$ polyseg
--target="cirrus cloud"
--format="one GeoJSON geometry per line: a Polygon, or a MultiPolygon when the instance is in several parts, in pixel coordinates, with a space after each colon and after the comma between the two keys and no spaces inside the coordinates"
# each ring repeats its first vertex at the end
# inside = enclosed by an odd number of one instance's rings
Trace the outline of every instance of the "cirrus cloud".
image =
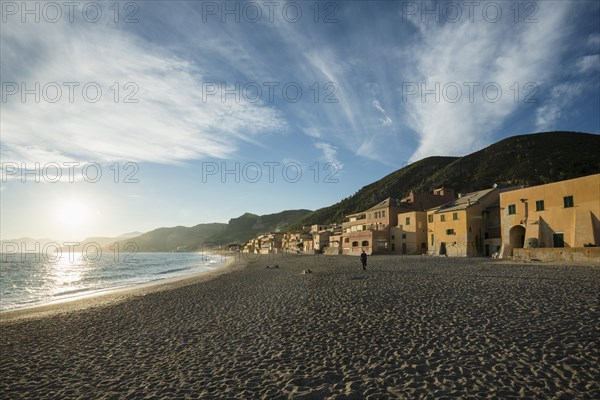
{"type": "Polygon", "coordinates": [[[206,157],[227,157],[233,155],[241,141],[254,142],[258,135],[286,130],[286,122],[276,109],[259,103],[252,104],[243,100],[222,102],[220,96],[203,96],[203,77],[197,66],[157,46],[153,46],[133,34],[106,24],[91,25],[61,23],[53,24],[23,24],[18,21],[3,24],[2,47],[3,89],[19,87],[19,93],[4,96],[2,115],[2,160],[38,162],[85,160],[104,162],[119,160],[173,164],[206,157]],[[37,95],[27,94],[23,99],[21,87],[37,91],[37,95]]]}

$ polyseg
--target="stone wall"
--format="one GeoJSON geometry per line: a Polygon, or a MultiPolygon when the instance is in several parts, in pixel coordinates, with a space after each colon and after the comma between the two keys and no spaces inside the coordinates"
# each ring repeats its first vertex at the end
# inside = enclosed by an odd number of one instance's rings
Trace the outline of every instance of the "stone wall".
{"type": "Polygon", "coordinates": [[[530,261],[553,262],[569,261],[570,262],[596,262],[600,267],[600,247],[577,247],[573,248],[531,248],[525,249],[517,248],[513,249],[513,261],[530,261]]]}

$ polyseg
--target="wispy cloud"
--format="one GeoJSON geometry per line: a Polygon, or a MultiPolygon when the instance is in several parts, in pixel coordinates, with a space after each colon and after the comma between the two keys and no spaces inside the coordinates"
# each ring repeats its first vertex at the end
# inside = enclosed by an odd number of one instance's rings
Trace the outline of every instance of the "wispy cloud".
{"type": "MultiPolygon", "coordinates": [[[[435,154],[464,154],[489,143],[496,131],[522,108],[529,81],[550,93],[570,36],[565,17],[571,8],[570,2],[539,3],[538,23],[515,24],[503,3],[505,15],[499,23],[464,18],[458,23],[422,23],[418,14],[409,22],[403,21],[399,5],[390,3],[376,10],[356,1],[339,6],[339,24],[314,24],[310,12],[303,22],[309,26],[276,18],[274,23],[223,23],[216,16],[211,24],[200,24],[199,4],[191,2],[168,14],[157,5],[147,6],[157,13],[158,28],[150,23],[130,30],[109,25],[47,24],[24,25],[12,22],[3,26],[3,81],[27,82],[81,82],[77,94],[86,82],[98,82],[104,95],[97,104],[78,99],[73,103],[21,102],[18,94],[2,105],[3,158],[7,160],[144,161],[173,164],[208,157],[230,158],[247,144],[269,147],[262,135],[291,132],[293,128],[319,143],[330,143],[386,165],[396,163],[399,151],[413,160],[435,154]],[[261,82],[300,82],[305,94],[298,103],[224,100],[219,89],[206,98],[202,82],[261,82]],[[459,101],[436,100],[428,94],[424,103],[420,93],[403,102],[403,83],[423,83],[428,90],[439,84],[442,93],[446,84],[457,83],[463,91],[459,101]],[[486,83],[494,83],[503,90],[499,101],[487,101],[481,94],[486,83]],[[336,103],[324,103],[325,84],[334,82],[336,103]],[[465,82],[477,82],[472,103],[465,82]],[[120,103],[112,102],[114,82],[118,82],[120,103]],[[131,94],[139,103],[123,103],[124,96],[131,94]],[[380,17],[382,24],[374,29],[371,16],[380,17]],[[313,100],[315,82],[320,90],[318,102],[313,100]],[[515,82],[520,90],[515,102],[515,82]]],[[[580,46],[588,48],[574,59],[572,71],[590,72],[598,62],[599,34],[584,36],[580,46]]],[[[530,111],[530,125],[536,123],[530,111]]]]}
{"type": "Polygon", "coordinates": [[[379,119],[382,125],[383,126],[388,127],[386,126],[391,126],[393,122],[392,120],[387,114],[384,108],[383,108],[378,100],[374,100],[372,104],[379,112],[383,114],[383,117],[379,119]]]}
{"type": "Polygon", "coordinates": [[[599,51],[600,49],[600,33],[593,33],[595,34],[590,34],[587,39],[587,46],[594,51],[599,51]]]}
{"type": "Polygon", "coordinates": [[[322,151],[323,155],[323,159],[327,162],[335,164],[337,166],[338,170],[343,168],[343,163],[338,160],[337,153],[337,148],[328,143],[322,142],[314,142],[314,147],[322,151]]]}
{"type": "Polygon", "coordinates": [[[385,114],[385,111],[378,100],[374,100],[372,104],[373,106],[374,107],[382,113],[385,114]]]}
{"type": "Polygon", "coordinates": [[[381,122],[383,126],[390,126],[394,123],[393,122],[390,117],[386,116],[385,118],[380,119],[381,122]]]}
{"type": "Polygon", "coordinates": [[[52,24],[22,24],[17,21],[4,24],[2,33],[3,61],[3,82],[14,82],[30,89],[39,83],[41,97],[37,100],[29,94],[23,103],[20,93],[7,98],[2,112],[3,160],[38,161],[90,160],[95,161],[125,160],[172,164],[205,157],[227,157],[233,154],[241,141],[255,141],[258,134],[279,132],[286,129],[286,122],[276,109],[260,103],[250,103],[243,100],[222,102],[218,94],[203,97],[202,74],[193,64],[157,46],[153,46],[136,36],[107,24],[94,26],[62,23],[52,24]],[[44,86],[62,88],[62,95],[56,103],[47,100],[56,96],[51,89],[44,97],[44,86]],[[73,101],[69,100],[66,82],[75,82],[73,101]],[[82,93],[86,84],[90,85],[87,100],[82,93]],[[95,88],[100,88],[101,94],[97,102],[89,101],[98,99],[95,88]]]}
{"type": "Polygon", "coordinates": [[[309,127],[311,128],[306,128],[303,130],[306,135],[313,138],[317,138],[315,139],[321,138],[321,134],[319,130],[318,129],[314,127],[309,127]]]}
{"type": "Polygon", "coordinates": [[[536,128],[542,131],[554,130],[554,124],[560,119],[563,114],[563,111],[582,90],[582,85],[580,84],[564,83],[552,88],[550,96],[547,102],[536,110],[536,128]]]}
{"type": "MultiPolygon", "coordinates": [[[[410,159],[415,160],[428,156],[440,154],[461,155],[489,143],[492,132],[524,102],[525,84],[532,82],[538,87],[546,84],[556,71],[561,68],[559,63],[555,63],[560,54],[565,32],[556,28],[563,25],[570,6],[567,2],[554,2],[550,5],[540,4],[537,23],[526,24],[477,22],[471,24],[466,18],[462,23],[436,24],[424,24],[418,19],[412,20],[420,35],[413,45],[414,63],[409,62],[406,67],[406,81],[417,84],[418,94],[407,98],[407,124],[420,135],[419,145],[410,159]],[[468,86],[471,81],[475,85],[472,97],[468,86]],[[515,83],[519,86],[520,94],[515,98],[515,83]],[[424,89],[438,93],[424,95],[424,89]],[[488,83],[490,91],[482,93],[488,83]]],[[[408,88],[414,91],[415,87],[406,85],[398,90],[406,94],[408,88]]]]}
{"type": "Polygon", "coordinates": [[[592,55],[587,55],[580,58],[577,62],[577,68],[580,73],[585,73],[589,71],[593,72],[597,72],[600,68],[600,54],[596,54],[592,55]]]}

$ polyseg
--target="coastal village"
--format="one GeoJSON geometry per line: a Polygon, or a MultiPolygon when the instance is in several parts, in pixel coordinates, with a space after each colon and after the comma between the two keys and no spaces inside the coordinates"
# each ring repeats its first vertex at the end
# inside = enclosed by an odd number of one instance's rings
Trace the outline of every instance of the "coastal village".
{"type": "Polygon", "coordinates": [[[411,193],[403,199],[386,198],[368,209],[345,217],[343,223],[305,226],[298,231],[265,233],[248,241],[242,248],[243,253],[269,254],[285,252],[290,253],[310,253],[358,255],[364,251],[368,254],[408,255],[460,257],[487,257],[530,261],[597,261],[600,257],[600,173],[578,178],[529,187],[501,187],[495,184],[490,188],[470,193],[457,193],[451,188],[439,188],[430,193],[411,193]]]}

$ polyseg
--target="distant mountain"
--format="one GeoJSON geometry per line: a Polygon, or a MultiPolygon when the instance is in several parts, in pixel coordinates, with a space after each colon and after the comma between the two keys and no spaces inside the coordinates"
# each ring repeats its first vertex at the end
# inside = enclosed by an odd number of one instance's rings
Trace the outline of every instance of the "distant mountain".
{"type": "Polygon", "coordinates": [[[136,237],[122,239],[118,242],[121,251],[126,252],[136,251],[143,252],[160,252],[183,251],[200,251],[204,242],[212,242],[212,237],[226,229],[227,224],[219,223],[209,223],[207,224],[201,224],[190,227],[179,226],[175,227],[165,227],[156,229],[136,237]],[[130,247],[132,242],[134,247],[130,247]]]}
{"type": "MultiPolygon", "coordinates": [[[[494,184],[511,186],[520,185],[531,186],[600,173],[600,135],[574,132],[550,132],[510,137],[481,150],[462,157],[429,157],[406,166],[359,190],[353,195],[331,206],[314,211],[306,210],[290,210],[262,216],[246,213],[230,220],[228,224],[220,223],[201,224],[190,227],[181,226],[157,229],[134,237],[104,238],[87,238],[81,245],[93,240],[108,250],[117,240],[122,250],[130,242],[135,242],[140,252],[201,251],[206,244],[224,245],[234,243],[241,244],[262,233],[295,229],[303,225],[324,224],[343,221],[344,216],[366,209],[388,197],[403,198],[412,191],[427,193],[438,187],[447,187],[463,193],[489,188],[494,184]]],[[[25,238],[28,248],[33,248],[38,240],[25,238]]]]}
{"type": "Polygon", "coordinates": [[[293,224],[312,213],[312,210],[301,209],[299,210],[288,210],[273,214],[259,216],[251,213],[246,213],[239,217],[231,219],[227,225],[227,229],[220,233],[215,235],[212,240],[217,243],[238,243],[242,244],[261,233],[270,232],[285,231],[293,224]]]}
{"type": "Polygon", "coordinates": [[[22,238],[10,239],[4,239],[0,241],[0,247],[1,245],[0,253],[14,254],[21,253],[38,253],[42,251],[46,248],[49,251],[54,251],[58,245],[62,245],[62,241],[55,240],[50,238],[42,238],[20,237],[22,238]]]}
{"type": "Polygon", "coordinates": [[[299,221],[296,226],[320,223],[342,222],[344,215],[362,211],[388,197],[402,198],[408,195],[411,191],[428,193],[436,188],[444,186],[463,193],[489,188],[495,183],[502,185],[522,185],[531,186],[594,174],[600,172],[600,135],[574,132],[549,132],[509,137],[486,148],[463,157],[429,157],[413,163],[361,189],[353,195],[331,206],[320,209],[299,221]]]}
{"type": "MultiPolygon", "coordinates": [[[[100,248],[107,247],[123,239],[120,237],[88,237],[83,240],[77,241],[78,245],[73,245],[63,246],[62,249],[63,252],[68,251],[72,251],[79,252],[85,249],[85,253],[94,251],[99,245],[100,248]]],[[[63,245],[62,241],[60,244],[63,245]]]]}
{"type": "Polygon", "coordinates": [[[122,234],[117,237],[121,238],[125,238],[136,237],[141,235],[145,233],[142,232],[136,231],[135,232],[131,232],[122,234]]]}
{"type": "Polygon", "coordinates": [[[200,251],[214,245],[225,245],[235,243],[242,244],[260,234],[273,231],[281,231],[313,212],[309,210],[288,210],[279,213],[259,216],[251,213],[246,213],[239,217],[231,219],[228,224],[218,223],[199,224],[191,227],[181,226],[155,229],[139,236],[118,241],[121,251],[133,251],[134,247],[129,247],[131,242],[135,243],[139,252],[200,251]]]}

